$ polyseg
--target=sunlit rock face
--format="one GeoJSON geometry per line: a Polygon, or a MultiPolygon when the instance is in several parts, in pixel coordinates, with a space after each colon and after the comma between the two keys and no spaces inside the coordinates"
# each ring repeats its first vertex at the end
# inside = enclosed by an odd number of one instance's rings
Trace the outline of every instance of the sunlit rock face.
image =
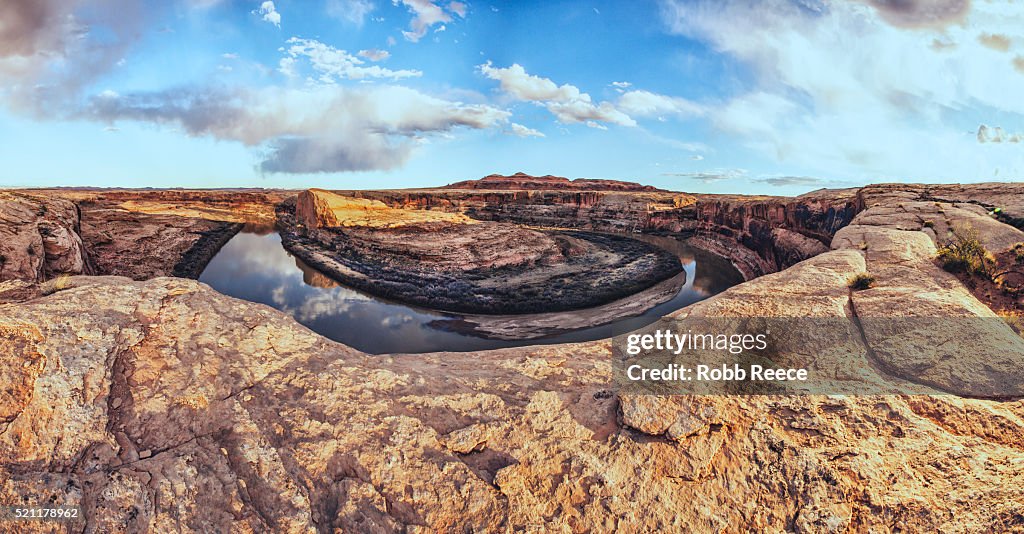
{"type": "Polygon", "coordinates": [[[379,201],[344,196],[318,189],[310,189],[299,193],[295,206],[295,218],[309,228],[354,227],[381,228],[389,228],[428,223],[472,224],[477,222],[462,214],[439,211],[400,209],[394,209],[379,201]]]}

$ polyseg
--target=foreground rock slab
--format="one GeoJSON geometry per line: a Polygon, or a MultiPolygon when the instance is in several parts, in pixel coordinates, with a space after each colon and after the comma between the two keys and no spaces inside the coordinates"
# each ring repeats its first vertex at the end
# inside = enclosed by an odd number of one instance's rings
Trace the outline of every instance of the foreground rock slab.
{"type": "MultiPolygon", "coordinates": [[[[248,531],[319,532],[554,531],[752,530],[813,532],[884,531],[896,523],[911,531],[975,532],[1024,527],[1024,404],[943,397],[875,396],[656,397],[619,395],[610,385],[610,347],[607,342],[412,356],[368,356],[323,339],[270,308],[225,297],[196,282],[166,277],[138,283],[124,278],[76,277],[65,291],[0,308],[0,501],[5,502],[54,502],[83,506],[85,532],[248,531]]],[[[846,314],[845,276],[864,268],[858,251],[834,251],[763,280],[779,292],[761,293],[759,305],[780,313],[808,310],[836,315],[846,314]]],[[[739,311],[750,288],[745,284],[705,302],[693,313],[718,315],[739,311]]],[[[46,531],[46,525],[34,522],[25,528],[46,531]]]]}

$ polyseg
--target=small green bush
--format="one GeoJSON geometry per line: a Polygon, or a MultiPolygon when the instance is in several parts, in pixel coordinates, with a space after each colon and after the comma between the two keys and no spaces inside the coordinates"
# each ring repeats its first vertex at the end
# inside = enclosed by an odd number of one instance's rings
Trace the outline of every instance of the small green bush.
{"type": "Polygon", "coordinates": [[[848,280],[848,287],[853,290],[865,290],[873,287],[876,281],[876,278],[868,273],[860,273],[853,276],[848,280]]]}
{"type": "Polygon", "coordinates": [[[931,220],[927,220],[923,222],[923,227],[926,228],[934,228],[934,221],[931,220]]]}
{"type": "Polygon", "coordinates": [[[995,263],[994,257],[986,250],[979,237],[977,230],[968,226],[960,226],[952,230],[952,239],[938,250],[938,258],[946,270],[950,272],[964,272],[970,274],[977,274],[989,276],[995,263]]]}

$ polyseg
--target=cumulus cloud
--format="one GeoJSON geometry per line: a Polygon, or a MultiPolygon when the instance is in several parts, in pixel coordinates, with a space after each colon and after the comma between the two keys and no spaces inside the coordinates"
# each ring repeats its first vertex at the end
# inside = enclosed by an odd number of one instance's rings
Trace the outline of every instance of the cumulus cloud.
{"type": "Polygon", "coordinates": [[[390,52],[374,48],[375,49],[361,50],[356,54],[359,56],[365,58],[371,61],[377,62],[385,60],[390,57],[390,52]]]}
{"type": "Polygon", "coordinates": [[[979,126],[976,136],[979,143],[1019,143],[1024,139],[1024,135],[1017,133],[1008,133],[1001,127],[990,127],[984,124],[979,126]]]}
{"type": "Polygon", "coordinates": [[[356,88],[319,86],[302,90],[279,88],[221,90],[203,89],[183,89],[124,95],[112,93],[93,97],[82,117],[108,122],[131,120],[175,125],[189,135],[236,141],[264,151],[260,167],[264,172],[305,173],[391,169],[402,165],[410,155],[419,137],[434,134],[444,134],[458,128],[484,129],[501,126],[508,121],[509,113],[486,105],[471,105],[439,99],[408,88],[395,86],[364,86],[356,88]]]}
{"type": "Polygon", "coordinates": [[[627,126],[635,126],[637,122],[607,101],[594,104],[590,95],[582,92],[575,86],[568,84],[558,85],[549,79],[528,74],[521,65],[516,64],[503,68],[495,68],[490,61],[477,67],[481,73],[491,79],[498,81],[502,90],[517,100],[538,102],[545,106],[561,123],[583,123],[589,126],[595,125],[599,122],[605,122],[627,126]]]}
{"type": "Polygon", "coordinates": [[[517,123],[510,123],[510,127],[511,133],[517,136],[522,137],[546,137],[543,133],[539,131],[525,126],[517,123]]]}
{"type": "Polygon", "coordinates": [[[267,22],[279,27],[281,22],[281,16],[272,0],[267,0],[262,3],[258,9],[254,11],[254,14],[260,15],[263,21],[267,22]]]}
{"type": "MultiPolygon", "coordinates": [[[[315,40],[292,37],[287,42],[290,46],[285,50],[286,55],[278,66],[281,72],[292,77],[297,76],[296,61],[300,59],[306,59],[317,76],[317,80],[322,83],[333,83],[342,79],[360,80],[371,78],[398,79],[422,76],[422,72],[417,70],[391,70],[376,65],[364,66],[366,62],[347,52],[315,40]]],[[[371,55],[382,59],[387,57],[387,52],[375,51],[363,51],[358,54],[373,60],[371,55]]]]}
{"type": "Polygon", "coordinates": [[[357,26],[362,26],[366,18],[375,8],[374,4],[369,0],[328,0],[326,7],[327,14],[332,17],[346,21],[357,26]]]}
{"type": "Polygon", "coordinates": [[[392,0],[395,5],[401,4],[407,7],[413,17],[410,23],[410,30],[402,32],[404,37],[411,42],[417,42],[435,25],[447,23],[452,21],[452,14],[464,17],[466,10],[466,5],[459,2],[449,3],[447,12],[440,4],[430,0],[392,0]]]}
{"type": "Polygon", "coordinates": [[[502,90],[519,100],[567,102],[581,98],[581,93],[577,87],[567,84],[559,86],[549,79],[528,74],[522,66],[515,63],[505,68],[495,68],[489,60],[488,62],[479,66],[479,71],[489,78],[498,81],[502,90]]]}
{"type": "Polygon", "coordinates": [[[978,113],[1024,114],[1024,80],[1005,55],[995,54],[977,39],[979,34],[1006,35],[1019,32],[1020,10],[1001,2],[975,3],[970,11],[965,2],[900,0],[863,2],[813,2],[726,0],[662,0],[663,18],[670,31],[700,41],[751,69],[753,81],[742,91],[706,112],[713,125],[777,162],[796,166],[804,172],[826,172],[837,177],[878,180],[897,179],[963,180],[990,174],[993,168],[1024,174],[1022,155],[979,144],[963,125],[977,122],[978,113]],[[933,45],[938,41],[946,45],[937,50],[933,45]]]}

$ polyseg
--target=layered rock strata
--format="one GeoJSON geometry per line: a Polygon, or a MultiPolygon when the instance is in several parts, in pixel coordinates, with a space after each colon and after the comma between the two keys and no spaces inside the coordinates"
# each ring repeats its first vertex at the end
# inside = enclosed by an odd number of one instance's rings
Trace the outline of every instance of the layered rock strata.
{"type": "MultiPolygon", "coordinates": [[[[663,396],[626,394],[613,386],[609,341],[461,353],[368,356],[322,338],[266,306],[230,299],[192,281],[164,277],[138,283],[125,278],[73,277],[63,289],[43,297],[26,282],[0,284],[0,292],[19,302],[0,307],[0,502],[78,505],[84,516],[70,528],[87,532],[210,531],[344,532],[525,531],[582,532],[602,531],[983,532],[1024,530],[1024,402],[1018,396],[994,400],[967,398],[958,388],[966,372],[994,379],[1021,368],[1021,354],[1008,351],[1001,360],[978,362],[965,355],[894,350],[891,334],[864,320],[906,316],[991,318],[991,311],[931,260],[944,223],[976,222],[984,245],[995,250],[1019,237],[1011,226],[983,224],[969,194],[910,206],[908,198],[873,203],[836,234],[828,250],[784,270],[737,286],[678,313],[688,317],[825,317],[849,324],[834,331],[808,333],[808,340],[835,348],[802,355],[811,362],[839,354],[875,364],[879,373],[944,389],[946,395],[883,395],[663,396]],[[861,272],[875,276],[875,286],[854,292],[848,281],[861,272]]],[[[1011,331],[974,331],[968,321],[955,335],[984,345],[1011,331]]],[[[919,347],[943,347],[944,331],[924,336],[919,347]]],[[[24,523],[25,532],[51,532],[48,523],[24,523]]],[[[998,201],[1009,206],[1024,197],[1008,195],[998,201]]]]}
{"type": "Polygon", "coordinates": [[[661,249],[622,236],[535,230],[512,224],[475,221],[463,215],[443,211],[396,209],[320,191],[308,191],[279,207],[281,242],[304,262],[339,279],[346,284],[388,298],[432,308],[472,313],[520,313],[551,312],[591,307],[632,295],[681,272],[678,258],[661,249]]]}
{"type": "Polygon", "coordinates": [[[793,198],[728,195],[694,195],[653,190],[610,189],[604,190],[580,190],[561,181],[512,176],[474,182],[473,188],[376,191],[344,191],[338,193],[357,198],[379,201],[390,207],[438,210],[463,214],[478,220],[504,222],[547,228],[566,228],[626,233],[666,233],[685,238],[694,238],[693,244],[729,258],[748,279],[780,270],[827,250],[832,236],[840,228],[849,223],[860,209],[855,190],[823,190],[793,198]],[[530,189],[531,185],[545,189],[530,189]]]}

